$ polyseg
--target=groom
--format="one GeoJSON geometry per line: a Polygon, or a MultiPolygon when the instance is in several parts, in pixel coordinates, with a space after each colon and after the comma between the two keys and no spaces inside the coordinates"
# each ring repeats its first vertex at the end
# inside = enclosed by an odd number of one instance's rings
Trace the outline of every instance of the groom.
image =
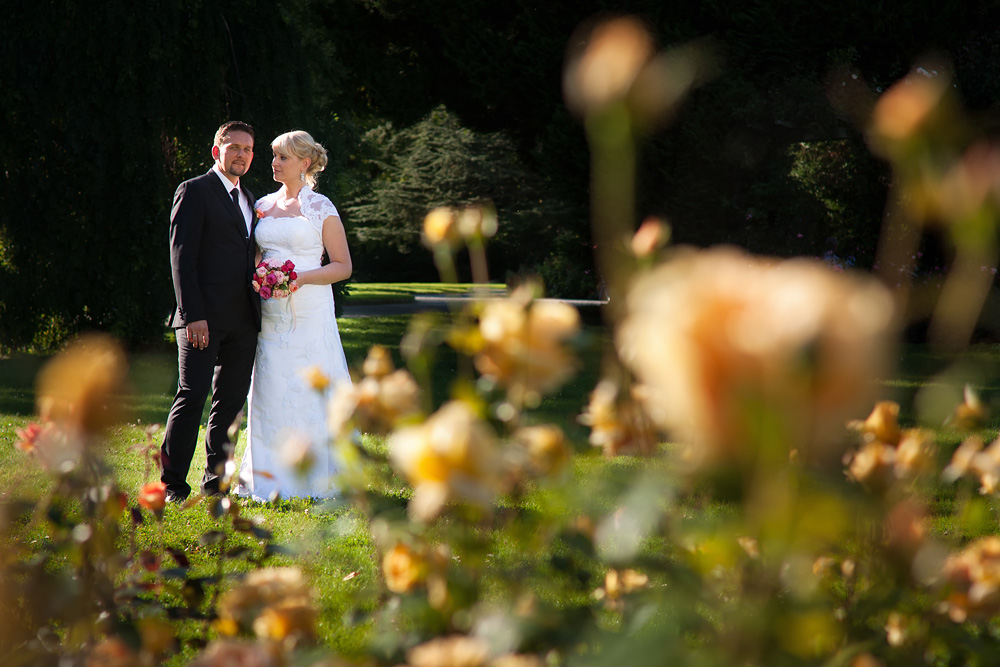
{"type": "Polygon", "coordinates": [[[192,491],[186,480],[196,443],[206,399],[211,388],[212,400],[206,435],[207,464],[201,484],[203,494],[220,494],[220,475],[229,457],[229,430],[244,406],[249,389],[261,319],[260,301],[250,282],[255,259],[253,195],[239,184],[253,160],[254,131],[250,125],[233,120],[222,125],[216,133],[212,153],[215,163],[206,174],[181,183],[175,192],[170,221],[170,257],[176,307],[168,323],[176,331],[179,371],[178,389],[168,415],[161,452],[162,468],[161,480],[166,486],[168,502],[182,502],[192,491]]]}

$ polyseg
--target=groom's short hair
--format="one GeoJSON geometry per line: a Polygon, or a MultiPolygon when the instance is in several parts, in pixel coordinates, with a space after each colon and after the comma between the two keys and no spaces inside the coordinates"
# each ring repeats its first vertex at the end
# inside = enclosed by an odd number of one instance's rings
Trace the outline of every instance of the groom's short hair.
{"type": "Polygon", "coordinates": [[[240,121],[229,121],[220,126],[215,136],[214,143],[215,146],[221,146],[224,140],[231,132],[237,131],[246,132],[254,139],[254,130],[250,124],[240,121]]]}

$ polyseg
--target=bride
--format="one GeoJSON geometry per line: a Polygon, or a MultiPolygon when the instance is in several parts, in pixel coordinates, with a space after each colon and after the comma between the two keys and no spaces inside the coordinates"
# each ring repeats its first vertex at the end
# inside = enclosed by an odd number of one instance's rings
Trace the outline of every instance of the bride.
{"type": "Polygon", "coordinates": [[[336,491],[330,478],[337,469],[328,440],[325,399],[307,375],[318,369],[333,384],[351,382],[335,316],[332,283],[348,279],[353,269],[343,224],[331,200],[311,189],[327,162],[326,150],[305,131],[292,131],[276,137],[271,145],[273,178],[283,187],[256,202],[258,263],[263,259],[290,260],[294,263],[298,290],[285,299],[262,299],[262,322],[250,391],[247,442],[234,493],[262,502],[282,497],[328,497],[336,491]],[[329,257],[329,264],[321,265],[324,249],[329,257]]]}

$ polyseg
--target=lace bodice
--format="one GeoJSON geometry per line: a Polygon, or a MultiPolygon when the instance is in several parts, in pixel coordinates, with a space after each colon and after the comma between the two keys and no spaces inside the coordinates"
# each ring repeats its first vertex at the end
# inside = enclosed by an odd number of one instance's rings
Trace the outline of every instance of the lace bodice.
{"type": "Polygon", "coordinates": [[[295,217],[264,217],[258,223],[255,236],[257,244],[261,248],[264,259],[292,260],[299,271],[313,269],[320,266],[323,252],[322,234],[317,231],[311,222],[304,217],[295,217]]]}
{"type": "MultiPolygon", "coordinates": [[[[323,251],[322,236],[323,223],[328,217],[340,215],[336,208],[328,198],[314,191],[308,186],[303,186],[298,195],[301,212],[301,216],[287,217],[265,216],[258,223],[256,231],[256,239],[264,254],[264,258],[276,257],[292,259],[298,269],[304,270],[319,267],[323,251]]],[[[255,206],[258,216],[263,216],[273,208],[282,191],[278,190],[258,200],[255,206]]]]}
{"type": "MultiPolygon", "coordinates": [[[[307,184],[301,188],[298,197],[302,216],[315,225],[317,229],[321,230],[323,221],[330,216],[339,216],[337,209],[327,197],[312,190],[307,184]]],[[[269,212],[275,205],[282,192],[280,189],[259,199],[254,206],[259,218],[269,212]]]]}

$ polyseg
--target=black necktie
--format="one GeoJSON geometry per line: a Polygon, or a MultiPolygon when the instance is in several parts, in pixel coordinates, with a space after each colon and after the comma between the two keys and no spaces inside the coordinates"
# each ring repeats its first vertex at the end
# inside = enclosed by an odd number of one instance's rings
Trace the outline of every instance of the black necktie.
{"type": "Polygon", "coordinates": [[[230,192],[235,205],[240,212],[241,218],[243,218],[246,224],[246,220],[244,214],[240,205],[239,194],[238,188],[234,187],[230,192]]]}

